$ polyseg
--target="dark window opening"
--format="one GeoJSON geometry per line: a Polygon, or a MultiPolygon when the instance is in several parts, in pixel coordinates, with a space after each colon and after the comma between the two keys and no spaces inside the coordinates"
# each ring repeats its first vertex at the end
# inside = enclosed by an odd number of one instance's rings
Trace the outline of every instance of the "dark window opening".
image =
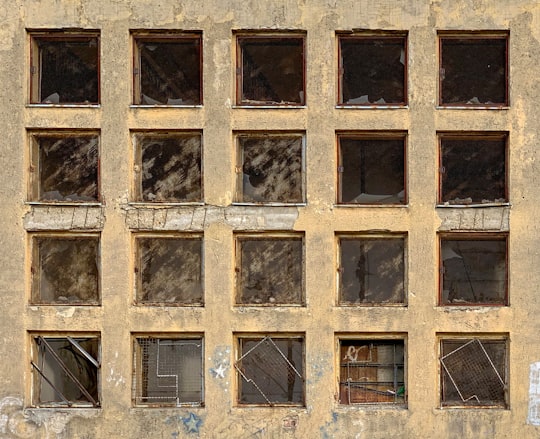
{"type": "Polygon", "coordinates": [[[300,37],[238,37],[238,89],[237,104],[242,105],[304,105],[305,101],[304,84],[304,38],[300,37]]]}
{"type": "Polygon", "coordinates": [[[245,404],[273,405],[277,404],[288,405],[302,405],[304,401],[304,378],[303,374],[304,352],[304,340],[301,338],[267,337],[261,338],[239,338],[239,352],[240,358],[236,361],[235,366],[239,374],[238,379],[238,403],[245,404]]]}
{"type": "Polygon", "coordinates": [[[344,305],[405,303],[405,238],[347,237],[341,237],[339,241],[340,255],[339,280],[339,304],[344,305]]]}
{"type": "Polygon", "coordinates": [[[442,280],[441,303],[445,305],[507,305],[507,247],[506,238],[482,239],[471,237],[467,239],[453,239],[449,237],[441,239],[441,254],[442,280]]]}
{"type": "Polygon", "coordinates": [[[179,305],[201,305],[203,302],[202,237],[184,238],[158,238],[152,237],[144,238],[140,237],[136,239],[138,254],[138,266],[136,270],[138,274],[137,293],[137,302],[146,305],[156,304],[179,305]]]}
{"type": "Polygon", "coordinates": [[[369,37],[339,37],[340,57],[340,93],[339,104],[346,105],[385,105],[406,104],[406,37],[369,37]]]}
{"type": "Polygon", "coordinates": [[[406,204],[405,183],[405,138],[368,138],[339,136],[339,166],[338,170],[339,180],[339,203],[348,204],[406,204]]]}

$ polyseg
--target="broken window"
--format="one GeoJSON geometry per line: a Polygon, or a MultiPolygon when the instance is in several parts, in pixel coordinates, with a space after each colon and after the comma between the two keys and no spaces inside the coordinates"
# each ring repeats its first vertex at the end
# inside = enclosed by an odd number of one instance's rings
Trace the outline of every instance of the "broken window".
{"type": "Polygon", "coordinates": [[[73,407],[88,406],[99,407],[100,403],[99,388],[100,362],[100,345],[99,338],[95,336],[73,336],[54,337],[34,336],[33,339],[35,352],[34,358],[31,362],[33,375],[33,405],[38,406],[62,406],[73,407]]]}
{"type": "Polygon", "coordinates": [[[136,147],[135,188],[135,196],[137,201],[148,202],[202,202],[202,137],[200,133],[162,133],[156,132],[154,133],[138,133],[134,135],[134,142],[136,147]]]}
{"type": "Polygon", "coordinates": [[[202,235],[191,235],[182,237],[148,237],[140,236],[136,238],[137,256],[137,302],[146,305],[162,304],[171,305],[202,305],[203,301],[202,242],[202,235]]]}
{"type": "Polygon", "coordinates": [[[275,35],[273,36],[238,36],[237,41],[238,62],[237,69],[237,105],[305,105],[304,52],[304,36],[282,36],[275,35]]]}
{"type": "Polygon", "coordinates": [[[406,396],[404,373],[404,340],[385,340],[377,339],[373,340],[343,339],[340,342],[340,351],[339,402],[343,404],[380,404],[384,403],[399,404],[405,404],[406,396]]]}
{"type": "Polygon", "coordinates": [[[98,181],[99,169],[99,135],[95,133],[81,133],[44,132],[31,134],[31,164],[32,180],[31,199],[35,201],[52,202],[99,202],[99,185],[98,181]]]}
{"type": "Polygon", "coordinates": [[[508,33],[496,35],[475,34],[465,35],[440,35],[440,105],[493,106],[508,105],[507,51],[508,33]]]}
{"type": "Polygon", "coordinates": [[[393,34],[385,35],[343,35],[339,37],[340,69],[339,76],[340,80],[339,87],[340,92],[339,105],[362,105],[366,106],[381,105],[403,105],[407,104],[406,81],[406,36],[393,34]]]}
{"type": "Polygon", "coordinates": [[[170,338],[136,337],[134,343],[134,357],[133,396],[135,405],[183,406],[203,406],[203,341],[201,337],[193,338],[170,338]]]}
{"type": "Polygon", "coordinates": [[[384,304],[403,304],[405,300],[405,238],[398,236],[340,236],[339,241],[339,305],[384,304]]]}
{"type": "Polygon", "coordinates": [[[448,134],[443,134],[440,138],[440,158],[441,162],[440,175],[441,181],[440,186],[441,190],[439,202],[447,204],[469,204],[502,203],[507,201],[506,180],[506,135],[480,135],[460,136],[448,134]]]}
{"type": "Polygon", "coordinates": [[[155,35],[137,35],[133,38],[135,42],[134,55],[134,104],[139,105],[200,105],[202,101],[202,38],[201,34],[157,34],[155,35]]]}
{"type": "Polygon", "coordinates": [[[440,260],[442,270],[442,288],[440,301],[442,305],[507,305],[507,241],[506,236],[481,236],[477,234],[463,237],[454,235],[441,237],[440,260]]]}
{"type": "Polygon", "coordinates": [[[274,237],[266,236],[238,236],[236,241],[237,263],[237,304],[264,305],[303,304],[303,238],[299,236],[274,237]]]}
{"type": "Polygon", "coordinates": [[[507,343],[505,339],[471,338],[467,339],[441,339],[441,405],[447,407],[455,406],[480,407],[505,407],[507,402],[507,343]]]}
{"type": "Polygon", "coordinates": [[[304,405],[304,378],[303,374],[304,352],[304,339],[300,337],[266,337],[243,337],[239,339],[239,358],[235,363],[235,367],[238,372],[238,400],[239,404],[282,405],[304,405]]]}
{"type": "Polygon", "coordinates": [[[50,32],[46,33],[32,33],[31,60],[31,103],[58,104],[97,104],[99,100],[99,34],[95,32],[80,34],[72,34],[65,32],[50,32]]]}
{"type": "Polygon", "coordinates": [[[40,236],[33,236],[32,289],[32,302],[38,304],[75,305],[94,305],[99,304],[100,297],[99,290],[99,237],[95,235],[59,236],[40,236]]]}
{"type": "Polygon", "coordinates": [[[344,204],[406,204],[405,181],[405,137],[401,135],[338,135],[339,149],[339,165],[338,169],[339,187],[339,203],[344,204]]]}

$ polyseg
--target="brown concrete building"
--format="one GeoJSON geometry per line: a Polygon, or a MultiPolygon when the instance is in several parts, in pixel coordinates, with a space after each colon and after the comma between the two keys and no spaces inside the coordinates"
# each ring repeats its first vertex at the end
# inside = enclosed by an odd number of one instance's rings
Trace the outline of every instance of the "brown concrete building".
{"type": "Polygon", "coordinates": [[[538,226],[539,202],[540,3],[535,0],[274,0],[270,1],[170,0],[3,0],[0,10],[0,113],[1,249],[0,438],[356,438],[540,438],[540,322],[538,226]]]}

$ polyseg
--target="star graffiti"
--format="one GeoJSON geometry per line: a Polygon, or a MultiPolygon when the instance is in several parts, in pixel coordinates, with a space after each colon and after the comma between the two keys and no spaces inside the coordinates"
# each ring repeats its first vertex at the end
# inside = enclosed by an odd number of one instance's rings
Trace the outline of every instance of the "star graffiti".
{"type": "Polygon", "coordinates": [[[202,419],[193,413],[190,413],[188,417],[182,419],[185,428],[188,433],[199,433],[199,429],[202,423],[202,419]]]}
{"type": "Polygon", "coordinates": [[[219,364],[219,366],[215,369],[211,369],[211,371],[215,376],[217,378],[225,378],[224,373],[226,372],[227,368],[224,364],[219,364]]]}

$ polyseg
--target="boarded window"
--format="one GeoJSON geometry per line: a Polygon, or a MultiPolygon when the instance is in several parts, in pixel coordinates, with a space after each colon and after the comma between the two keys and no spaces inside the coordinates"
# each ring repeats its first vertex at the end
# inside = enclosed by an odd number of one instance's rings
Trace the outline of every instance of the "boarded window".
{"type": "Polygon", "coordinates": [[[237,197],[239,202],[258,203],[300,203],[304,202],[303,175],[303,137],[299,135],[250,135],[238,137],[238,168],[239,172],[238,179],[238,193],[237,197]]]}
{"type": "Polygon", "coordinates": [[[441,295],[441,304],[446,305],[507,305],[507,248],[506,237],[495,237],[490,239],[474,235],[467,238],[441,237],[441,244],[442,288],[441,295]]]}
{"type": "Polygon", "coordinates": [[[507,35],[491,36],[449,36],[440,37],[441,64],[440,75],[440,105],[463,105],[472,106],[507,105],[508,101],[507,82],[507,35]]]}
{"type": "Polygon", "coordinates": [[[344,236],[339,238],[340,263],[339,272],[339,304],[344,305],[405,303],[405,239],[401,237],[348,237],[344,236]]]}
{"type": "Polygon", "coordinates": [[[440,139],[441,155],[441,189],[440,202],[451,204],[501,203],[507,201],[506,188],[506,137],[500,136],[485,136],[455,137],[448,135],[442,135],[440,139]]]}
{"type": "Polygon", "coordinates": [[[33,338],[35,353],[34,358],[31,362],[33,374],[33,404],[37,406],[92,406],[96,407],[100,406],[99,387],[100,361],[100,345],[98,337],[80,337],[75,335],[63,337],[49,337],[37,336],[33,338]]]}
{"type": "Polygon", "coordinates": [[[506,340],[482,339],[472,338],[474,339],[450,340],[441,340],[441,402],[443,406],[486,406],[505,407],[507,400],[507,345],[506,340]]]}
{"type": "Polygon", "coordinates": [[[387,105],[406,104],[406,37],[402,36],[382,36],[343,36],[339,37],[340,59],[340,91],[339,104],[348,105],[387,105]]]}
{"type": "Polygon", "coordinates": [[[237,238],[237,303],[256,305],[301,304],[303,300],[303,237],[261,237],[247,236],[237,238]]]}
{"type": "Polygon", "coordinates": [[[135,137],[137,164],[135,173],[136,183],[136,200],[144,202],[200,202],[202,198],[202,139],[200,133],[150,133],[146,134],[138,133],[135,137]]]}
{"type": "Polygon", "coordinates": [[[145,305],[157,304],[180,305],[201,305],[203,301],[202,246],[202,236],[177,238],[169,237],[140,237],[136,239],[138,255],[138,265],[137,302],[145,305]]]}
{"type": "Polygon", "coordinates": [[[404,371],[404,342],[400,340],[347,340],[340,340],[340,374],[339,379],[340,385],[339,398],[340,404],[405,404],[406,398],[404,371]]]}
{"type": "Polygon", "coordinates": [[[99,102],[99,38],[97,34],[89,35],[74,35],[52,32],[48,34],[32,34],[31,71],[32,75],[31,88],[31,103],[57,104],[95,104],[99,102]]]}
{"type": "Polygon", "coordinates": [[[135,339],[134,346],[134,372],[133,381],[134,403],[140,405],[178,406],[184,405],[199,406],[203,404],[203,343],[202,338],[164,338],[140,337],[135,339]]]}
{"type": "Polygon", "coordinates": [[[91,236],[62,237],[42,236],[34,236],[33,241],[33,257],[32,270],[33,276],[32,299],[33,303],[70,305],[75,304],[98,304],[100,299],[99,288],[99,236],[91,236]]]}
{"type": "Polygon", "coordinates": [[[243,404],[251,404],[270,405],[279,404],[302,405],[304,401],[304,378],[303,374],[304,352],[304,338],[267,337],[260,338],[239,338],[239,360],[234,364],[239,374],[238,381],[238,403],[243,404]]]}
{"type": "Polygon", "coordinates": [[[339,203],[350,204],[406,204],[405,183],[405,137],[390,138],[355,136],[339,135],[338,139],[339,143],[339,166],[338,170],[339,182],[339,203]]]}
{"type": "Polygon", "coordinates": [[[304,37],[264,36],[247,36],[238,38],[238,64],[237,68],[238,78],[237,104],[242,105],[304,105],[305,101],[304,86],[304,37]]]}
{"type": "Polygon", "coordinates": [[[182,35],[166,34],[168,35],[140,36],[135,36],[135,72],[134,103],[141,105],[198,105],[202,103],[202,67],[201,35],[182,35]]]}

